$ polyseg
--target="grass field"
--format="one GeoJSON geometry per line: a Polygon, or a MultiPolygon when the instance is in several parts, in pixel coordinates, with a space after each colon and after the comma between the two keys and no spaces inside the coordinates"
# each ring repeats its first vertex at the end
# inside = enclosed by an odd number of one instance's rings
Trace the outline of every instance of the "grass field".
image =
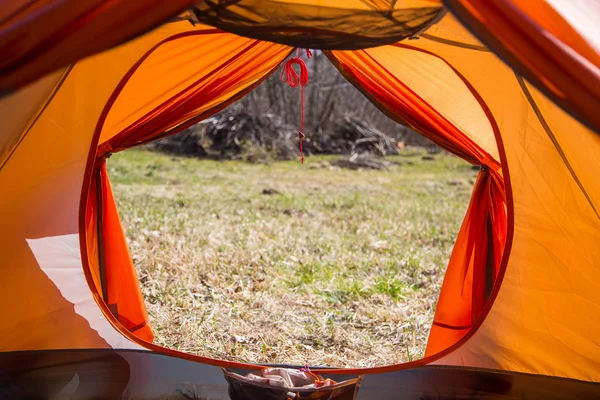
{"type": "Polygon", "coordinates": [[[158,344],[179,350],[224,359],[263,363],[281,363],[360,367],[391,364],[422,357],[447,261],[468,203],[476,172],[467,164],[452,156],[437,153],[432,160],[423,160],[423,151],[407,150],[392,159],[400,164],[389,170],[369,171],[342,170],[327,166],[329,158],[312,157],[303,165],[296,161],[260,165],[229,161],[222,162],[174,157],[142,150],[132,150],[116,154],[109,160],[109,173],[158,344]]]}

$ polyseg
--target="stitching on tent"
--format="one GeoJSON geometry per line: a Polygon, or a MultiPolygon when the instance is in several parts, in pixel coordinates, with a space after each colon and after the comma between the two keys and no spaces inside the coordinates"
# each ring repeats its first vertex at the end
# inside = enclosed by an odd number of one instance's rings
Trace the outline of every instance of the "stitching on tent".
{"type": "Polygon", "coordinates": [[[29,123],[24,131],[17,141],[13,146],[5,160],[0,164],[0,172],[3,168],[8,162],[17,149],[33,127],[44,112],[50,104],[62,86],[72,69],[74,64],[68,66],[59,81],[45,101],[29,123]]]}
{"type": "Polygon", "coordinates": [[[568,170],[571,176],[575,181],[584,196],[594,212],[597,218],[600,220],[600,215],[593,202],[573,168],[564,151],[555,136],[534,99],[531,93],[527,87],[522,76],[521,76],[515,72],[515,76],[524,94],[535,113],[538,120],[554,146],[568,170]]]}
{"type": "Polygon", "coordinates": [[[457,41],[441,38],[431,34],[423,33],[420,37],[437,42],[447,45],[478,51],[487,52],[492,52],[484,46],[472,44],[465,43],[457,41]]]}

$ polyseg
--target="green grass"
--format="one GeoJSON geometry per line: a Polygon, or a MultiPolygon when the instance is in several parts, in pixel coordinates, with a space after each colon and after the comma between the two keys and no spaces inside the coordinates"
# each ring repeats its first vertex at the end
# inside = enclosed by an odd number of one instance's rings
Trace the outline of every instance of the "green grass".
{"type": "Polygon", "coordinates": [[[327,166],[332,157],[310,157],[304,166],[296,161],[260,165],[231,161],[223,162],[176,157],[137,149],[115,154],[109,161],[109,173],[156,337],[156,342],[175,349],[218,358],[263,363],[291,363],[362,367],[395,363],[422,357],[447,261],[466,209],[476,173],[471,166],[453,156],[437,154],[434,160],[423,160],[424,151],[408,150],[390,159],[400,164],[389,170],[346,171],[327,166]],[[274,194],[262,194],[267,188],[274,194]]]}

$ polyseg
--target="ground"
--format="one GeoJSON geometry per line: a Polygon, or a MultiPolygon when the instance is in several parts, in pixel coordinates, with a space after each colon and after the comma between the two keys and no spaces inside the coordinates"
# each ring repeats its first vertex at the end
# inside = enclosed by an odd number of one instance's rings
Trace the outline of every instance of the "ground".
{"type": "Polygon", "coordinates": [[[463,161],[447,154],[430,155],[420,150],[405,150],[390,160],[396,163],[390,170],[364,171],[340,170],[328,165],[331,158],[310,157],[304,165],[297,161],[277,162],[268,165],[183,158],[140,150],[131,150],[113,155],[108,164],[118,206],[158,344],[181,351],[223,359],[250,362],[362,367],[392,364],[422,357],[449,255],[466,210],[477,171],[463,161]]]}

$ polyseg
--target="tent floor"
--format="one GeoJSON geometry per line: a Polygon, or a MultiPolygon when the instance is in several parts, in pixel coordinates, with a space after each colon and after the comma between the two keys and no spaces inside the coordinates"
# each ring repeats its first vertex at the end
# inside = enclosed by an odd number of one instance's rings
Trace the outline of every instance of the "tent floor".
{"type": "MultiPolygon", "coordinates": [[[[228,398],[228,386],[221,367],[203,364],[148,351],[126,350],[81,349],[72,350],[29,351],[0,353],[0,399],[43,399],[50,398],[89,399],[117,398],[132,399],[201,399],[228,398]]],[[[600,399],[600,384],[546,376],[477,369],[437,366],[427,366],[399,371],[364,375],[356,399],[363,399],[538,399],[551,400],[566,399],[600,399]]],[[[331,375],[332,379],[340,381],[354,376],[331,375]]]]}

